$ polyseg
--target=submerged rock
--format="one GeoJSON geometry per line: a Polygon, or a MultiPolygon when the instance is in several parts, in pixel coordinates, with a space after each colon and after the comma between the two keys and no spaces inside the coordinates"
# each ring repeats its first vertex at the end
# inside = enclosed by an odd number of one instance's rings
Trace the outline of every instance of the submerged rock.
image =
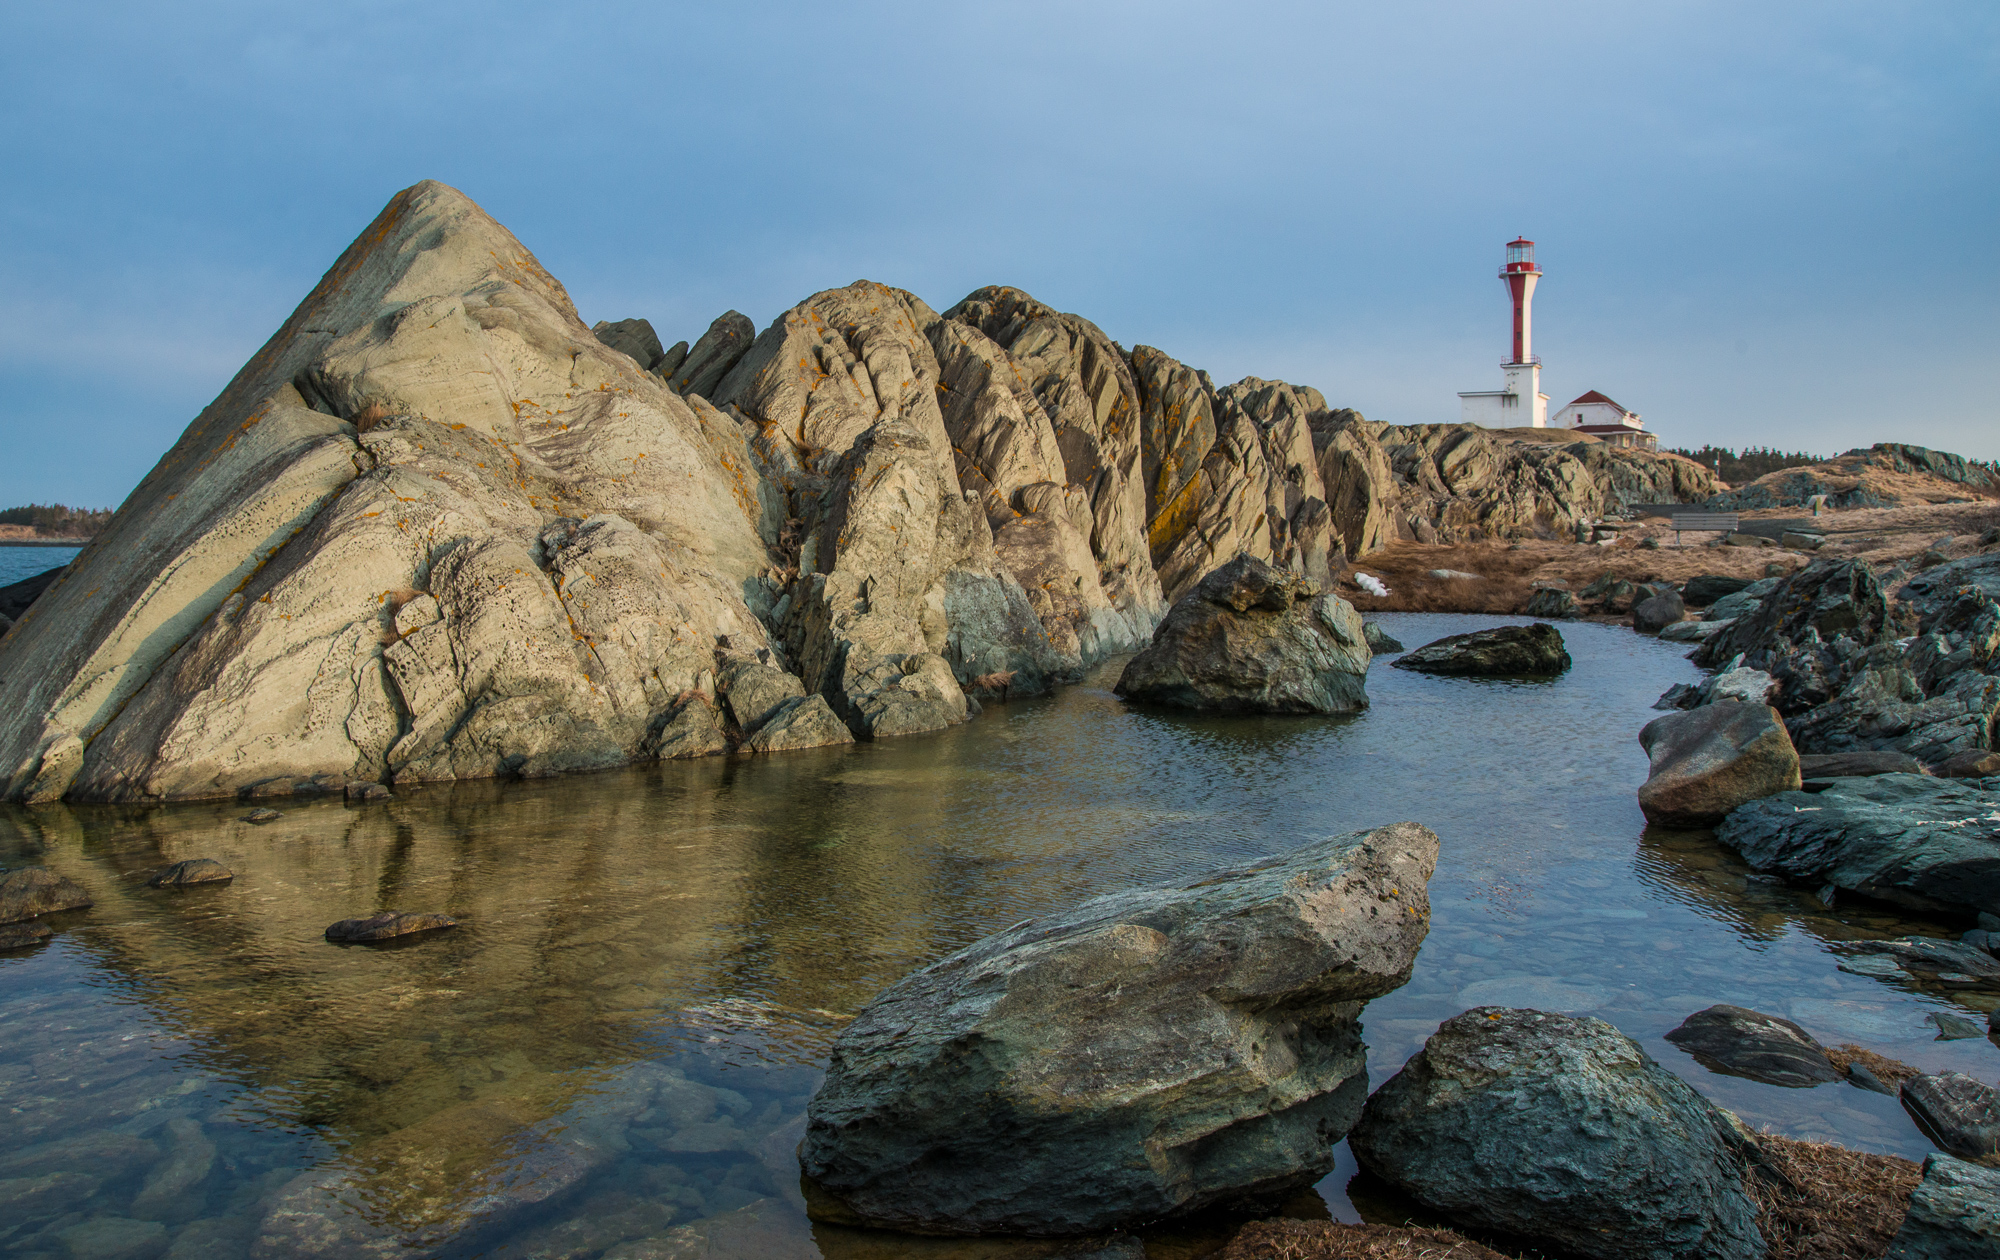
{"type": "Polygon", "coordinates": [[[1317,842],[1247,867],[1102,897],[1001,931],[907,977],[871,1002],[835,1043],[825,1082],[811,1102],[801,1158],[819,1219],[931,1233],[1084,1234],[1312,1184],[1332,1167],[1332,1147],[1354,1122],[1367,1091],[1360,1004],[1404,983],[1429,924],[1426,885],[1438,852],[1434,833],[1407,822],[1317,842]]]}
{"type": "Polygon", "coordinates": [[[2000,913],[2000,844],[1992,818],[2000,781],[1941,779],[1905,773],[1837,780],[1818,793],[1788,792],[1747,803],[1732,811],[1716,830],[1717,840],[1739,852],[1754,868],[1817,886],[1823,884],[1927,911],[2000,913]]]}
{"type": "Polygon", "coordinates": [[[1454,1222],[1597,1260],[1676,1260],[1693,1255],[1732,1260],[1761,1260],[1766,1249],[1746,1194],[1731,1119],[1649,1058],[1636,1043],[1603,1020],[1485,1006],[1448,1019],[1417,1054],[1371,1098],[1348,1142],[1360,1165],[1454,1222]]]}
{"type": "Polygon", "coordinates": [[[366,918],[343,920],[329,926],[324,934],[327,940],[340,943],[367,943],[457,926],[456,920],[439,913],[386,911],[366,918]]]}
{"type": "Polygon", "coordinates": [[[1649,779],[1638,791],[1641,809],[1652,822],[1692,826],[1713,824],[1746,802],[1801,788],[1799,759],[1776,712],[1767,706],[1724,702],[1664,716],[1642,728],[1639,739],[1650,760],[1649,779]]]}
{"type": "Polygon", "coordinates": [[[50,938],[54,931],[38,921],[30,920],[23,922],[0,924],[0,950],[12,950],[26,948],[36,945],[50,938]]]}
{"type": "Polygon", "coordinates": [[[1948,1152],[1968,1159],[1987,1160],[2000,1155],[2000,1092],[1961,1072],[1949,1071],[1934,1075],[1919,1074],[1903,1082],[1899,1096],[1905,1109],[1931,1139],[1948,1152]]]}
{"type": "Polygon", "coordinates": [[[148,886],[156,888],[185,887],[203,884],[225,883],[233,880],[233,871],[214,859],[199,858],[176,862],[158,872],[148,880],[148,886]]]}
{"type": "Polygon", "coordinates": [[[93,904],[88,894],[80,885],[44,867],[30,866],[8,871],[0,880],[0,924],[17,922],[60,911],[85,908],[93,904]]]}
{"type": "Polygon", "coordinates": [[[1113,691],[1128,700],[1217,713],[1344,713],[1366,708],[1365,678],[1372,656],[1359,614],[1343,599],[1322,591],[1318,582],[1278,569],[1244,554],[1208,574],[1173,606],[1148,647],[1128,662],[1113,691]]]}
{"type": "Polygon", "coordinates": [[[1908,1213],[1891,1243],[1885,1260],[1989,1260],[2000,1253],[2000,1172],[1935,1152],[1924,1159],[1922,1179],[1911,1198],[1908,1213]]]}
{"type": "Polygon", "coordinates": [[[1393,667],[1434,674],[1505,677],[1553,677],[1568,669],[1572,663],[1559,631],[1549,624],[1539,623],[1527,626],[1508,626],[1445,637],[1411,651],[1392,663],[1393,667]]]}
{"type": "Polygon", "coordinates": [[[1792,1021],[1723,1003],[1696,1013],[1664,1036],[1713,1071],[1787,1087],[1808,1087],[1842,1078],[1817,1040],[1792,1021]]]}

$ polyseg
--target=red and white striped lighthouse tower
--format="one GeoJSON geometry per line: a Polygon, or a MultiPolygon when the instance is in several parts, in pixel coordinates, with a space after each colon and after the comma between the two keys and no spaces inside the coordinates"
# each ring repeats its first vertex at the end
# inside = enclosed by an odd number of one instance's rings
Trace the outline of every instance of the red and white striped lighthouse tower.
{"type": "Polygon", "coordinates": [[[1519,237],[1507,244],[1505,260],[1499,274],[1509,289],[1513,303],[1512,357],[1502,365],[1505,383],[1501,390],[1461,393],[1463,421],[1495,428],[1547,427],[1547,396],[1539,388],[1540,359],[1532,351],[1532,302],[1536,284],[1543,273],[1534,260],[1534,242],[1519,237]]]}

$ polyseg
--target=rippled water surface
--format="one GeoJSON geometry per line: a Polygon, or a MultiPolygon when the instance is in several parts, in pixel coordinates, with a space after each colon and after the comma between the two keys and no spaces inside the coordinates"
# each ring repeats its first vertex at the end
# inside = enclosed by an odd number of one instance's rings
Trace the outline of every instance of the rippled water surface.
{"type": "Polygon", "coordinates": [[[82,549],[75,547],[0,545],[0,586],[7,586],[47,570],[68,564],[82,549]]]}
{"type": "MultiPolygon", "coordinates": [[[[803,1216],[792,1149],[831,1039],[870,997],[910,969],[1024,917],[1097,893],[1266,855],[1332,833],[1414,818],[1442,836],[1432,930],[1409,985],[1365,1010],[1373,1079],[1387,1079],[1444,1017],[1485,1003],[1587,1012],[1614,1022],[1710,1097],[1773,1131],[1917,1157],[1930,1149],[1892,1099],[1838,1084],[1793,1091],[1709,1073],[1660,1037],[1692,1011],[1723,1000],[1791,1017],[1828,1043],[1855,1042],[1915,1065],[1994,1078],[2000,1055],[1986,1040],[1934,1042],[1930,1010],[1984,1013],[1994,996],[1923,991],[1837,971],[1829,941],[1958,928],[1846,905],[1830,911],[1805,892],[1759,882],[1704,832],[1647,831],[1634,799],[1646,767],[1635,737],[1662,689],[1697,676],[1678,649],[1613,627],[1565,625],[1576,668],[1550,684],[1441,679],[1375,667],[1368,713],[1349,719],[1196,719],[1130,710],[1108,693],[1117,664],[1051,698],[999,706],[952,732],[837,750],[659,766],[564,780],[404,791],[392,803],[288,802],[278,822],[251,826],[240,803],[139,810],[65,806],[0,812],[0,865],[42,862],[87,886],[95,908],[52,917],[53,942],[0,957],[0,1252],[56,1256],[356,1255],[893,1257],[983,1254],[977,1247],[812,1227],[803,1216]],[[388,908],[446,911],[464,926],[396,948],[336,947],[321,939],[328,922],[388,908]],[[153,869],[189,857],[216,857],[238,872],[231,886],[173,894],[144,887],[153,869]],[[339,1201],[333,1227],[299,1207],[339,1201]]],[[[1393,613],[1382,624],[1411,645],[1496,620],[1393,613]]],[[[1156,1256],[1190,1254],[1192,1234],[1167,1230],[1148,1241],[1156,1256]]],[[[1338,1173],[1319,1188],[1336,1215],[1352,1214],[1338,1173]]]]}

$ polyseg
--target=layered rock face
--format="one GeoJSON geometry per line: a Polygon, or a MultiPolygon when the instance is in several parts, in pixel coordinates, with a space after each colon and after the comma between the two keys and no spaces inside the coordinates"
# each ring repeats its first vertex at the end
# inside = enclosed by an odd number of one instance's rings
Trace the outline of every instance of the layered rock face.
{"type": "MultiPolygon", "coordinates": [[[[0,795],[18,799],[148,800],[584,770],[645,758],[798,747],[854,739],[929,731],[967,718],[966,682],[997,675],[1026,695],[1147,641],[1170,599],[1239,552],[1312,578],[1442,512],[1456,529],[1540,529],[1569,511],[1526,492],[1506,453],[1488,480],[1456,452],[1491,440],[1406,429],[1400,444],[1308,389],[1252,379],[1223,388],[1152,349],[1126,352],[1093,325],[1009,289],[981,289],[942,316],[911,294],[866,281],[812,296],[763,330],[731,310],[694,341],[667,347],[644,319],[582,324],[564,290],[507,231],[455,190],[428,181],[399,194],[134,492],[106,529],[0,639],[0,795]],[[797,679],[801,696],[782,722],[754,729],[734,723],[718,681],[745,657],[797,679]],[[1406,502],[1390,451],[1435,445],[1459,490],[1406,502]]],[[[1604,474],[1555,476],[1594,510],[1622,479],[1682,475],[1587,451],[1604,474]]]]}
{"type": "Polygon", "coordinates": [[[1358,1017],[1362,1002],[1404,983],[1429,924],[1426,882],[1437,861],[1436,835],[1410,822],[1316,842],[1276,859],[1171,885],[1112,894],[998,933],[907,977],[875,999],[841,1035],[810,1111],[800,1162],[819,1195],[812,1209],[819,1218],[930,1233],[1083,1234],[1311,1184],[1332,1167],[1332,1146],[1356,1120],[1368,1089],[1358,1017]]]}
{"type": "Polygon", "coordinates": [[[1114,690],[1126,699],[1206,712],[1233,713],[1346,713],[1366,708],[1365,679],[1373,654],[1358,612],[1340,597],[1320,591],[1318,582],[1279,570],[1245,555],[1212,572],[1175,604],[1148,647],[1127,664],[1114,690]]]}

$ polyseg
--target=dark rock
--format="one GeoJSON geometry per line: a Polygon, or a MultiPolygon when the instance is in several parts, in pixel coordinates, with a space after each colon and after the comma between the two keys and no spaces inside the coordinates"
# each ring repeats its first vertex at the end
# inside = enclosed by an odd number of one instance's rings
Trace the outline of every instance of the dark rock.
{"type": "Polygon", "coordinates": [[[1974,749],[1952,755],[1936,765],[1933,772],[1941,777],[1958,778],[1984,778],[2000,776],[2000,754],[1986,749],[1974,749]]]}
{"type": "Polygon", "coordinates": [[[1886,1255],[1886,1260],[1989,1260],[2000,1255],[2000,1171],[1961,1161],[1945,1154],[1933,1153],[1924,1160],[1922,1179],[1912,1196],[1908,1212],[1886,1255]]]}
{"type": "Polygon", "coordinates": [[[1967,586],[1974,587],[1989,599],[2000,600],[2000,553],[1987,553],[1941,564],[1913,576],[1896,591],[1897,598],[1913,610],[1921,622],[1934,618],[1967,586]]]}
{"type": "Polygon", "coordinates": [[[1174,604],[1147,647],[1127,664],[1113,691],[1129,700],[1215,713],[1346,713],[1368,707],[1364,681],[1372,656],[1359,614],[1343,599],[1321,591],[1318,583],[1243,554],[1208,574],[1174,604]]]}
{"type": "Polygon", "coordinates": [[[1375,622],[1364,622],[1363,627],[1365,640],[1372,653],[1378,655],[1402,652],[1405,646],[1384,630],[1375,622]]]}
{"type": "Polygon", "coordinates": [[[2000,1155],[2000,1092],[1967,1075],[1952,1070],[1935,1075],[1916,1075],[1903,1083],[1900,1094],[1903,1106],[1929,1138],[1945,1151],[1969,1159],[1983,1160],[2000,1155]]]}
{"type": "Polygon", "coordinates": [[[1506,677],[1552,677],[1565,671],[1572,663],[1559,631],[1549,624],[1539,623],[1527,626],[1508,626],[1445,637],[1410,652],[1392,663],[1394,667],[1435,674],[1506,677]]]}
{"type": "Polygon", "coordinates": [[[1913,936],[1899,938],[1847,941],[1835,946],[1836,952],[1845,955],[1882,955],[1893,959],[1902,969],[1933,974],[1957,973],[1990,980],[2000,980],[2000,962],[1985,951],[1964,942],[1913,936]]]}
{"type": "Polygon", "coordinates": [[[55,567],[0,588],[0,616],[10,621],[18,621],[39,596],[63,576],[67,569],[67,565],[55,567]]]}
{"type": "Polygon", "coordinates": [[[1717,620],[1730,620],[1753,615],[1762,607],[1762,599],[1746,589],[1717,599],[1707,610],[1707,617],[1717,620]]]}
{"type": "Polygon", "coordinates": [[[53,934],[52,930],[38,921],[29,920],[24,922],[0,924],[0,950],[12,950],[25,948],[36,945],[50,938],[53,934]]]}
{"type": "Polygon", "coordinates": [[[340,943],[360,943],[375,942],[418,933],[457,926],[457,921],[442,914],[387,911],[366,918],[343,920],[328,927],[324,935],[328,941],[340,943]]]}
{"type": "Polygon", "coordinates": [[[387,785],[379,782],[348,782],[344,788],[345,798],[351,802],[371,802],[390,798],[393,794],[387,785]]]}
{"type": "Polygon", "coordinates": [[[68,879],[40,866],[30,866],[9,871],[0,880],[0,924],[13,923],[64,910],[87,908],[93,904],[85,889],[68,879]]]}
{"type": "Polygon", "coordinates": [[[1357,1021],[1362,1002],[1404,983],[1429,922],[1425,887],[1438,851],[1434,833],[1409,822],[1315,842],[1244,868],[1101,897],[995,934],[909,976],[872,1001],[841,1035],[811,1107],[800,1161],[817,1194],[817,1218],[933,1233],[1085,1234],[1313,1184],[1333,1166],[1332,1147],[1355,1121],[1366,1093],[1365,1056],[1357,1021]]]}
{"type": "Polygon", "coordinates": [[[1902,753],[1879,751],[1858,751],[1832,754],[1800,754],[1801,777],[1821,779],[1851,777],[1865,777],[1894,773],[1925,774],[1924,767],[1914,758],[1902,753]]]}
{"type": "Polygon", "coordinates": [[[1889,625],[1888,602],[1871,568],[1863,561],[1818,560],[1811,563],[1762,598],[1757,613],[1736,618],[1733,624],[1704,641],[1691,657],[1698,665],[1713,669],[1740,655],[1745,666],[1770,673],[1782,683],[1776,706],[1784,715],[1799,713],[1833,698],[1852,671],[1854,655],[1833,652],[1831,645],[1842,638],[1854,647],[1866,649],[1881,641],[1889,625]]]}
{"type": "Polygon", "coordinates": [[[282,816],[282,812],[274,809],[266,808],[261,808],[252,811],[243,817],[242,821],[254,824],[265,824],[276,820],[282,816]]]}
{"type": "Polygon", "coordinates": [[[1738,592],[1750,585],[1750,580],[1738,577],[1709,574],[1690,579],[1683,588],[1681,593],[1684,601],[1689,607],[1706,608],[1722,597],[1738,592]]]}
{"type": "Polygon", "coordinates": [[[1944,1012],[1933,1012],[1925,1017],[1925,1022],[1938,1030],[1936,1040],[1961,1040],[1985,1036],[1985,1029],[1972,1021],[1960,1016],[1944,1012]]]}
{"type": "Polygon", "coordinates": [[[1824,884],[1929,912],[2000,911],[2000,845],[1994,838],[1991,818],[2000,784],[1992,780],[1950,780],[1900,773],[1839,780],[1818,794],[1786,793],[1751,802],[1733,811],[1717,829],[1717,840],[1737,850],[1755,868],[1815,886],[1824,884]]]}
{"type": "Polygon", "coordinates": [[[1732,1005],[1716,1005],[1693,1015],[1664,1036],[1687,1052],[1712,1071],[1793,1088],[1806,1088],[1841,1078],[1818,1042],[1794,1022],[1732,1005]]]}
{"type": "Polygon", "coordinates": [[[177,862],[158,872],[147,883],[153,888],[182,887],[204,884],[226,883],[233,880],[233,871],[214,859],[198,858],[177,862]]]}
{"type": "Polygon", "coordinates": [[[1535,591],[1524,608],[1524,615],[1553,620],[1575,619],[1581,616],[1583,611],[1575,596],[1567,590],[1544,588],[1535,591]]]}
{"type": "Polygon", "coordinates": [[[1416,1056],[1372,1097],[1348,1142],[1360,1165],[1456,1223],[1603,1260],[1671,1260],[1691,1256],[1761,1260],[1766,1250],[1743,1186],[1739,1145],[1729,1118],[1648,1057],[1636,1043],[1603,1020],[1486,1006],[1447,1020],[1416,1056]]]}
{"type": "Polygon", "coordinates": [[[1766,705],[1722,702],[1660,717],[1641,729],[1639,740],[1649,757],[1651,773],[1637,795],[1643,811],[1652,822],[1691,826],[1712,825],[1746,802],[1801,788],[1799,759],[1776,712],[1766,705]]]}
{"type": "Polygon", "coordinates": [[[675,392],[710,397],[727,374],[745,355],[756,338],[755,325],[745,316],[732,309],[716,319],[694,345],[669,382],[675,392]]]}
{"type": "Polygon", "coordinates": [[[599,342],[628,355],[642,368],[648,371],[660,371],[665,354],[661,343],[650,322],[642,318],[614,321],[601,321],[592,327],[592,332],[599,342]]]}
{"type": "Polygon", "coordinates": [[[1656,633],[1667,626],[1681,621],[1686,615],[1682,597],[1670,587],[1635,605],[1633,612],[1633,624],[1635,629],[1643,633],[1656,633]]]}
{"type": "Polygon", "coordinates": [[[687,341],[681,340],[665,350],[661,359],[653,370],[664,379],[671,380],[689,356],[690,347],[687,341]]]}

